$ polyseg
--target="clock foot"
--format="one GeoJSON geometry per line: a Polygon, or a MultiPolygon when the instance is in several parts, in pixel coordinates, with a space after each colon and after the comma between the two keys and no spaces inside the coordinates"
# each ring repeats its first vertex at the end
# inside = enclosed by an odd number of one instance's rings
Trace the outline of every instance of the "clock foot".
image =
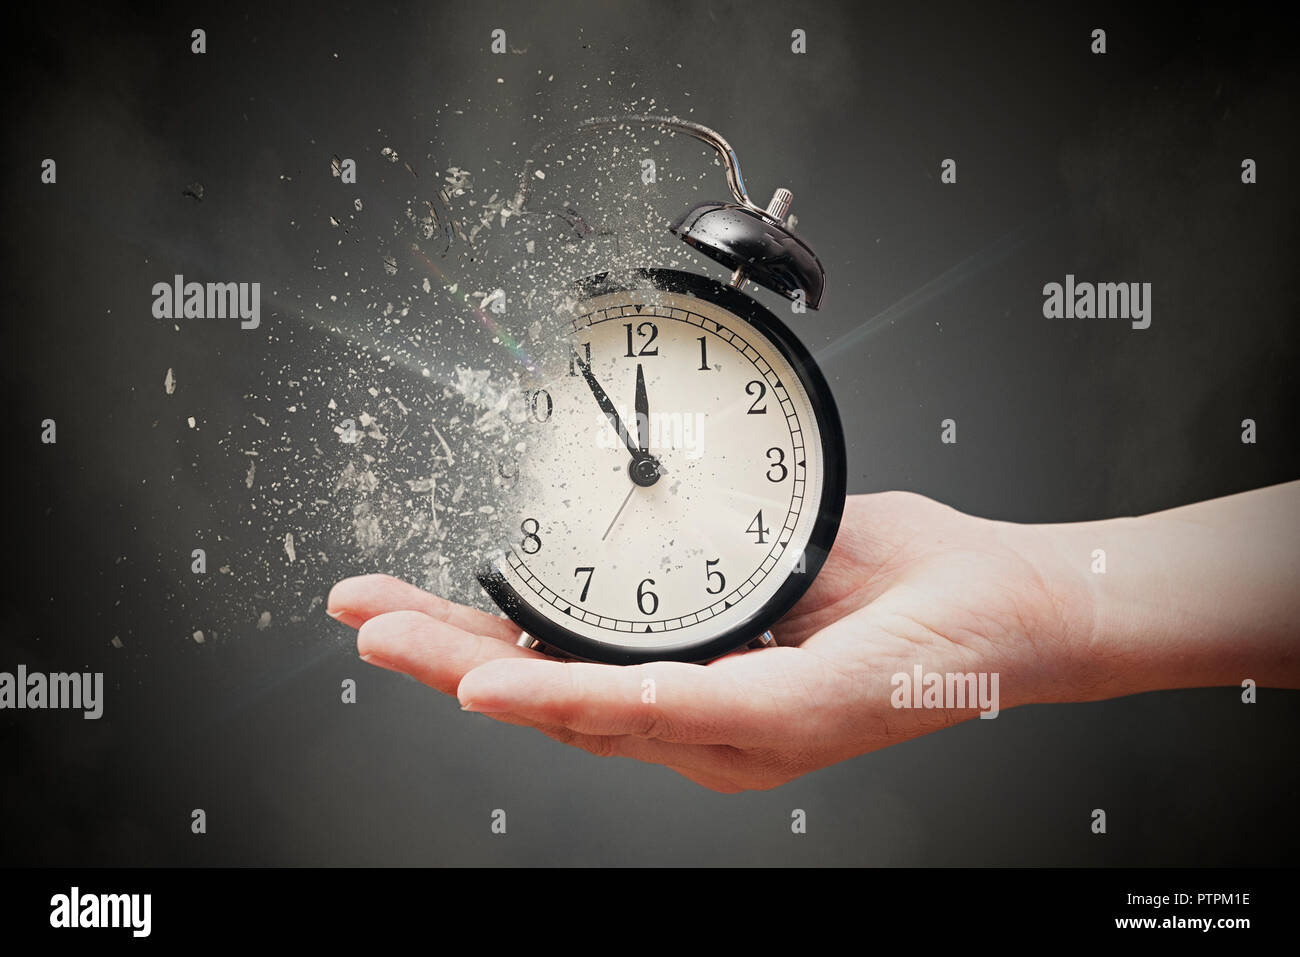
{"type": "Polygon", "coordinates": [[[545,650],[543,643],[529,635],[527,632],[522,632],[520,637],[516,642],[517,647],[533,650],[545,650]]]}
{"type": "Polygon", "coordinates": [[[764,631],[764,633],[750,642],[748,646],[751,649],[755,649],[771,647],[775,647],[777,643],[771,631],[764,631]]]}

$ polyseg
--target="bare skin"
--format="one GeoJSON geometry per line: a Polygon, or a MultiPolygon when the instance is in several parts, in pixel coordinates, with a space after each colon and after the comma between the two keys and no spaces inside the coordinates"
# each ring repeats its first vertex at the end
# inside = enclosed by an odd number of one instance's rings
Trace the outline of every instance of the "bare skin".
{"type": "Polygon", "coordinates": [[[976,518],[912,493],[849,496],[837,542],[814,586],[774,630],[781,647],[738,652],[705,665],[663,662],[627,667],[560,661],[515,646],[520,631],[506,619],[453,603],[387,576],[369,575],[341,581],[329,596],[329,614],[358,631],[358,651],[368,663],[406,673],[495,720],[534,727],[557,740],[601,756],[621,756],[667,766],[705,787],[724,792],[773,788],[811,771],[979,716],[977,709],[898,709],[891,702],[891,676],[922,666],[925,672],[998,672],[1001,710],[1025,703],[1089,701],[1156,689],[1223,685],[1300,686],[1300,481],[1137,518],[1059,525],[1019,525],[976,518]],[[654,679],[654,703],[643,702],[643,681],[654,679]],[[1105,550],[1106,572],[1097,572],[1097,549],[1105,550]]]}

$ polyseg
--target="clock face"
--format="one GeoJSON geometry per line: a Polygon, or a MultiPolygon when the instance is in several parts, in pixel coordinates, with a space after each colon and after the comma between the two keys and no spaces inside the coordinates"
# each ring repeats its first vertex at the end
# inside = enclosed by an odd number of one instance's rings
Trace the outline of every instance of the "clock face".
{"type": "Polygon", "coordinates": [[[633,289],[594,284],[566,318],[569,358],[529,387],[530,438],[516,467],[520,476],[509,540],[480,580],[525,632],[560,651],[588,659],[623,662],[663,659],[702,660],[734,649],[757,637],[804,592],[819,569],[838,525],[845,490],[842,433],[824,381],[805,351],[773,316],[750,298],[710,280],[681,273],[647,271],[633,289]]]}

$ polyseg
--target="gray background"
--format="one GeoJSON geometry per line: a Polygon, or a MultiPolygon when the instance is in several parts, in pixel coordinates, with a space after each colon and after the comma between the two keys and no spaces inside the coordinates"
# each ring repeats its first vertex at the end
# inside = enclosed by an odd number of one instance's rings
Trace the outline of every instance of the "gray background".
{"type": "MultiPolygon", "coordinates": [[[[374,276],[410,184],[374,174],[386,144],[425,174],[469,162],[506,188],[528,147],[572,118],[624,110],[639,96],[723,130],[738,150],[755,193],[791,186],[800,226],[829,273],[826,308],[793,323],[830,378],[848,435],[850,492],[911,489],[978,515],[1031,523],[1130,515],[1296,478],[1296,63],[1287,31],[1247,4],[1166,7],[802,4],[682,3],[353,5],[121,14],[43,6],[19,15],[4,39],[10,78],[4,164],[9,565],[0,669],[104,670],[109,690],[104,719],[88,723],[75,713],[0,712],[0,864],[1245,864],[1295,861],[1299,693],[1265,690],[1250,708],[1230,689],[1158,693],[1098,704],[1019,708],[829,768],[772,792],[717,796],[659,767],[595,758],[528,731],[460,713],[453,699],[357,662],[350,633],[306,603],[349,572],[406,570],[400,550],[361,555],[324,503],[310,517],[324,560],[257,578],[281,547],[241,497],[245,462],[238,439],[251,411],[280,409],[294,393],[279,371],[311,356],[320,394],[349,396],[395,373],[348,332],[391,333],[343,316],[329,335],[311,317],[322,262],[374,276]],[[151,320],[149,286],[177,270],[201,279],[261,280],[267,288],[258,335],[226,325],[151,320]],[[1154,283],[1153,326],[1043,319],[1041,286],[1065,276],[1154,283]],[[369,221],[342,247],[324,219],[343,207],[330,156],[358,156],[369,221]],[[196,540],[234,576],[189,575],[196,540]],[[499,25],[520,53],[490,57],[487,34],[499,25]],[[168,367],[182,375],[183,408],[160,387],[168,367]],[[39,159],[59,159],[58,186],[38,183],[39,159]],[[37,422],[58,419],[58,445],[40,445],[37,422]],[[937,441],[943,417],[959,420],[958,446],[937,441]],[[1110,834],[1090,835],[1088,813],[1106,807],[1110,834]],[[189,54],[191,27],[208,29],[209,53],[189,54]],[[491,809],[508,810],[508,837],[489,834],[491,809]],[[1259,421],[1259,445],[1239,443],[1240,419],[1259,421]],[[339,705],[342,678],[358,680],[359,704],[339,705]],[[1108,29],[1109,53],[1089,54],[1089,31],[1108,29]],[[958,159],[958,185],[939,184],[942,158],[958,159]],[[788,53],[792,28],[808,30],[808,55],[788,53]],[[790,809],[808,811],[808,835],[790,835],[790,809]],[[1244,156],[1258,160],[1259,185],[1239,183],[1244,156]],[[190,835],[189,811],[207,810],[209,834],[190,835]],[[256,610],[275,604],[274,627],[256,631],[256,610]],[[206,189],[201,203],[181,192],[196,180],[206,189]]],[[[489,334],[471,325],[445,327],[430,358],[444,367],[493,353],[489,334]]],[[[663,188],[644,199],[666,219],[697,196],[663,188]]]]}

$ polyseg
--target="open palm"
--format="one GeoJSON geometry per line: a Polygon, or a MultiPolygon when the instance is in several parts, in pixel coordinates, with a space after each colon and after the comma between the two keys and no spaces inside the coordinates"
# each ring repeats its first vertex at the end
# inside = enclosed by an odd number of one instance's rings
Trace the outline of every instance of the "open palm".
{"type": "Polygon", "coordinates": [[[383,575],[343,580],[330,593],[329,614],[358,630],[358,651],[367,662],[410,675],[460,700],[462,707],[510,723],[534,727],[555,739],[601,756],[620,756],[665,765],[702,785],[724,792],[775,787],[809,771],[977,716],[977,708],[898,708],[890,701],[895,673],[999,673],[1003,708],[1052,695],[1070,672],[1071,627],[1087,613],[1087,587],[1050,549],[1019,526],[973,518],[920,496],[903,492],[848,497],[840,533],[820,576],[798,605],[773,629],[780,646],[737,652],[705,665],[659,662],[625,667],[557,660],[516,646],[519,630],[507,620],[435,596],[383,575]]]}

